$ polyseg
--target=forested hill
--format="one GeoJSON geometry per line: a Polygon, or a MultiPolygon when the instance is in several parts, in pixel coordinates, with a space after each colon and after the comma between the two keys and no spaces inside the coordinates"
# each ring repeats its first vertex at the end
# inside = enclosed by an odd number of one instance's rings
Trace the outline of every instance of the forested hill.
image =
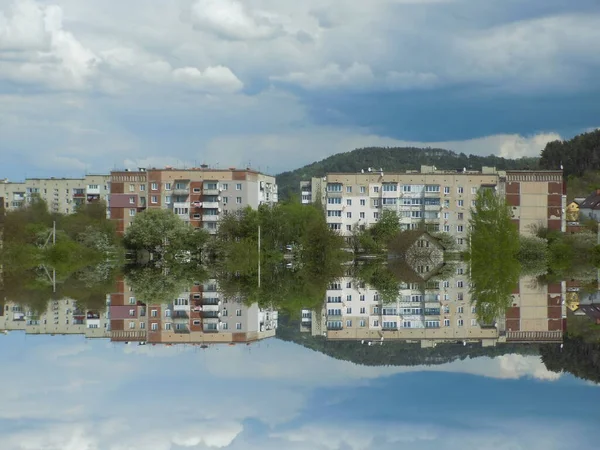
{"type": "Polygon", "coordinates": [[[367,366],[398,366],[437,365],[470,358],[481,357],[494,357],[506,354],[539,355],[539,349],[538,345],[512,344],[501,344],[494,347],[483,347],[479,344],[463,346],[459,343],[440,344],[434,348],[422,349],[418,343],[394,342],[388,341],[381,345],[368,346],[357,341],[334,341],[328,340],[321,336],[313,336],[309,333],[300,333],[299,328],[299,322],[280,317],[277,333],[277,338],[295,343],[327,355],[333,358],[367,366]]]}
{"type": "Polygon", "coordinates": [[[564,168],[564,174],[568,177],[572,175],[578,177],[587,172],[600,170],[600,129],[590,132],[580,134],[569,140],[563,141],[554,141],[547,144],[541,154],[540,167],[546,169],[558,169],[562,165],[564,168]]]}
{"type": "Polygon", "coordinates": [[[367,147],[343,153],[336,154],[320,161],[312,163],[298,169],[276,175],[281,199],[286,198],[299,192],[299,184],[301,180],[308,180],[312,177],[320,177],[329,172],[358,172],[369,167],[386,171],[418,170],[423,165],[433,165],[445,169],[460,169],[464,168],[480,170],[482,166],[491,166],[500,169],[534,169],[538,167],[539,158],[508,159],[495,156],[486,156],[468,155],[443,149],[404,147],[367,147]]]}

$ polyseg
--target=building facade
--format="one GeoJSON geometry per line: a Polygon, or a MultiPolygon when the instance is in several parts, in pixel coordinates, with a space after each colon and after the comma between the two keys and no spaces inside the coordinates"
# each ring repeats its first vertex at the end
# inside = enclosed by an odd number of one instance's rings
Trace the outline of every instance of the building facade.
{"type": "MultiPolygon", "coordinates": [[[[563,179],[561,171],[524,172],[520,171],[498,171],[494,168],[483,167],[481,171],[443,171],[431,166],[422,166],[420,171],[408,171],[404,173],[387,173],[370,169],[357,173],[332,173],[323,178],[314,178],[311,182],[311,201],[321,198],[329,226],[344,236],[350,236],[356,227],[367,227],[375,223],[386,209],[394,211],[399,215],[402,229],[414,229],[425,223],[429,231],[445,232],[454,235],[459,248],[466,248],[470,215],[479,191],[486,188],[495,190],[498,194],[506,197],[516,223],[521,233],[531,233],[531,225],[536,224],[564,231],[566,198],[563,193],[563,179]]],[[[303,188],[307,189],[308,184],[304,181],[303,188]]]]}
{"type": "Polygon", "coordinates": [[[350,277],[340,279],[329,286],[322,311],[318,312],[304,310],[302,314],[301,331],[323,336],[332,340],[356,340],[381,343],[391,339],[418,343],[424,348],[445,342],[476,342],[486,346],[509,342],[561,342],[563,337],[563,325],[567,310],[562,301],[565,296],[565,287],[559,283],[539,289],[532,289],[532,278],[522,278],[513,296],[513,304],[504,317],[499,317],[495,324],[481,324],[478,319],[476,307],[472,301],[466,264],[461,263],[456,266],[454,275],[444,280],[402,283],[396,299],[383,301],[377,290],[350,277]]]}
{"type": "Polygon", "coordinates": [[[146,342],[152,344],[195,344],[226,343],[247,343],[275,336],[278,323],[278,312],[270,309],[261,309],[257,304],[246,305],[238,299],[226,299],[218,288],[217,280],[208,280],[204,282],[195,282],[175,298],[166,300],[160,303],[150,301],[147,307],[144,300],[137,297],[132,287],[122,280],[117,283],[117,292],[111,296],[110,315],[111,341],[146,342]]]}
{"type": "Polygon", "coordinates": [[[275,178],[249,169],[241,170],[236,169],[218,170],[203,167],[182,170],[173,168],[157,169],[145,169],[141,168],[136,171],[116,171],[111,173],[110,217],[117,222],[117,230],[123,234],[136,215],[147,208],[155,208],[170,209],[182,219],[197,228],[202,228],[212,233],[217,231],[219,218],[224,214],[250,206],[256,208],[262,204],[275,204],[278,200],[278,193],[275,178]]]}
{"type": "Polygon", "coordinates": [[[109,314],[108,309],[104,311],[94,311],[82,310],[78,308],[75,300],[68,299],[49,301],[47,310],[41,314],[37,316],[14,302],[5,302],[3,306],[3,315],[0,315],[0,330],[7,331],[24,331],[28,334],[47,334],[56,335],[79,334],[84,335],[88,338],[106,338],[110,337],[109,314]]]}
{"type": "Polygon", "coordinates": [[[74,212],[78,205],[100,200],[104,200],[108,205],[110,189],[110,175],[87,175],[82,178],[35,178],[27,179],[23,182],[11,182],[7,180],[0,180],[0,197],[4,197],[3,204],[7,211],[24,206],[31,201],[34,196],[38,196],[46,202],[50,211],[56,213],[69,214],[74,212]]]}

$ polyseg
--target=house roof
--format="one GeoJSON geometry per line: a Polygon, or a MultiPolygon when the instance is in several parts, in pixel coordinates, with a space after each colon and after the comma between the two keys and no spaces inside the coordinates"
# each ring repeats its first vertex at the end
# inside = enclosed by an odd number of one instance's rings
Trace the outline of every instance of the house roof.
{"type": "Polygon", "coordinates": [[[591,209],[593,210],[600,209],[600,190],[595,192],[589,196],[581,203],[580,204],[580,209],[591,209]]]}

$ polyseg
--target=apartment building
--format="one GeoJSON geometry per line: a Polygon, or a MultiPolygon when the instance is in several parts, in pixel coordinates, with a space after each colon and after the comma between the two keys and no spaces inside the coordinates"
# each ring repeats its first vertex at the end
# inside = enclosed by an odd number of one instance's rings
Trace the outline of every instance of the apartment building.
{"type": "Polygon", "coordinates": [[[22,182],[11,182],[6,179],[0,181],[0,197],[3,197],[3,206],[8,210],[18,208],[30,202],[33,196],[38,196],[47,202],[50,212],[68,214],[74,212],[77,206],[88,202],[103,200],[108,204],[110,190],[109,183],[110,175],[87,175],[82,178],[29,178],[22,182]]]}
{"type": "Polygon", "coordinates": [[[117,222],[118,231],[124,233],[136,214],[147,208],[157,208],[170,209],[182,219],[197,228],[202,228],[212,233],[216,232],[219,219],[223,214],[250,206],[256,208],[262,204],[275,204],[278,200],[278,192],[275,178],[249,169],[209,169],[206,165],[199,168],[184,169],[168,168],[160,169],[147,169],[141,168],[136,171],[115,171],[111,173],[111,199],[110,210],[111,218],[117,222]]]}
{"type": "Polygon", "coordinates": [[[499,317],[495,324],[481,324],[478,320],[476,308],[472,301],[466,264],[457,264],[455,275],[445,280],[420,282],[415,278],[410,282],[401,283],[396,301],[383,301],[378,291],[372,287],[348,277],[332,283],[328,288],[322,312],[303,311],[300,331],[324,336],[328,339],[372,341],[400,340],[420,343],[423,348],[444,342],[481,342],[485,347],[505,342],[562,342],[563,321],[567,313],[562,301],[565,293],[561,284],[532,289],[532,278],[521,279],[513,297],[513,305],[507,312],[505,317],[499,317]]]}
{"type": "Polygon", "coordinates": [[[278,312],[271,309],[260,309],[257,304],[247,306],[238,299],[226,299],[219,290],[216,280],[209,280],[203,283],[196,282],[185,291],[181,292],[176,298],[168,299],[161,303],[151,303],[145,307],[143,299],[137,298],[134,290],[123,280],[116,285],[119,292],[112,295],[110,309],[112,341],[136,341],[154,344],[197,344],[222,343],[248,343],[275,336],[278,322],[278,312]]]}
{"type": "Polygon", "coordinates": [[[3,309],[3,315],[0,315],[0,331],[24,331],[28,334],[47,334],[56,335],[79,334],[84,335],[88,338],[108,338],[110,334],[109,319],[109,311],[92,311],[82,310],[77,307],[76,300],[67,299],[49,301],[48,310],[36,317],[32,312],[13,302],[4,302],[3,309]]]}
{"type": "MultiPolygon", "coordinates": [[[[466,248],[470,215],[478,193],[482,189],[493,189],[501,195],[506,196],[513,213],[514,220],[522,233],[531,233],[531,224],[539,224],[557,229],[566,228],[562,206],[566,198],[563,194],[562,171],[538,171],[534,172],[518,171],[505,172],[484,166],[481,171],[461,170],[457,171],[439,170],[432,166],[422,166],[420,171],[409,171],[402,173],[386,173],[382,170],[368,169],[359,173],[332,173],[323,178],[312,178],[311,183],[311,201],[321,198],[329,226],[344,236],[350,236],[356,227],[367,227],[377,222],[383,211],[387,209],[395,211],[399,215],[402,229],[414,229],[425,223],[430,231],[446,232],[455,236],[459,248],[466,248]]],[[[303,182],[301,188],[307,189],[308,182],[303,182]]]]}

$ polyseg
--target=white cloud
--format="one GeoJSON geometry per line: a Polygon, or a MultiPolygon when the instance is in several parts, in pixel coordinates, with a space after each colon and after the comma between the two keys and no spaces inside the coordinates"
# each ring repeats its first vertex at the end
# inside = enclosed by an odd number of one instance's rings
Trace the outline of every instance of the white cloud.
{"type": "Polygon", "coordinates": [[[242,2],[235,0],[198,0],[191,6],[192,22],[198,29],[206,30],[226,39],[237,40],[254,40],[269,39],[282,34],[283,30],[276,14],[258,10],[250,11],[242,2]]]}
{"type": "Polygon", "coordinates": [[[222,66],[217,66],[213,67],[209,67],[203,71],[193,67],[186,67],[173,70],[173,76],[176,81],[183,83],[191,88],[206,91],[212,91],[235,92],[240,90],[243,86],[242,82],[233,74],[229,68],[222,66]]]}

